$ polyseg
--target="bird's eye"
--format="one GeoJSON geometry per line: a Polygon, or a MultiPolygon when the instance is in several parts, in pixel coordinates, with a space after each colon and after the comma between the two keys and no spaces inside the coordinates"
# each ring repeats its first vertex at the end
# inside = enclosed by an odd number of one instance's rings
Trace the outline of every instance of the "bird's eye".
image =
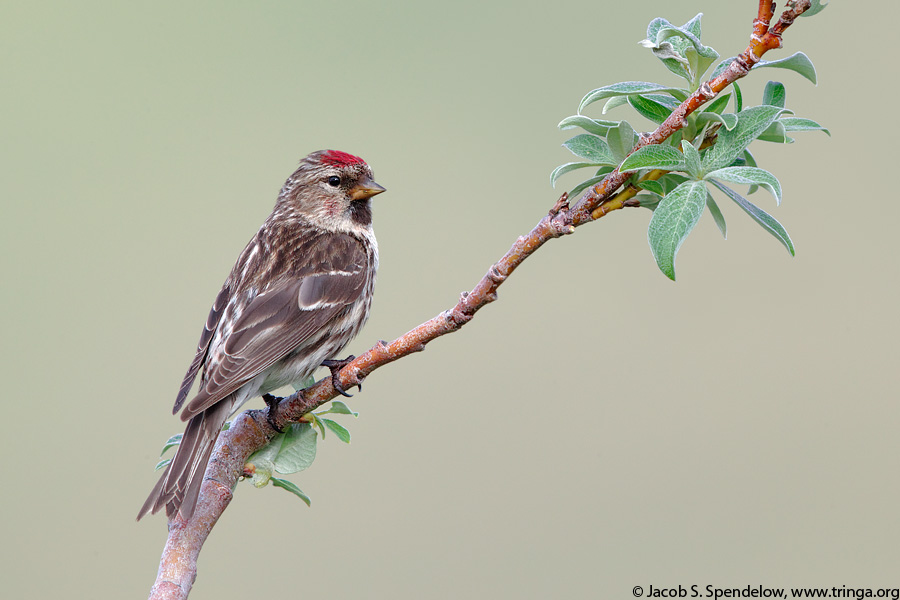
{"type": "Polygon", "coordinates": [[[330,186],[336,187],[340,185],[341,181],[340,177],[336,176],[330,176],[327,181],[330,186]]]}

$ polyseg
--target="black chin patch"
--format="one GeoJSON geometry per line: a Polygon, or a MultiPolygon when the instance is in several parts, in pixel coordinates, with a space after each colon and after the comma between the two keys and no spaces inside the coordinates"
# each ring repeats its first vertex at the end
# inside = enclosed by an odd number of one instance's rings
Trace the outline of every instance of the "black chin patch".
{"type": "Polygon", "coordinates": [[[350,219],[356,224],[363,226],[369,226],[372,222],[372,213],[369,199],[359,200],[350,202],[350,219]]]}

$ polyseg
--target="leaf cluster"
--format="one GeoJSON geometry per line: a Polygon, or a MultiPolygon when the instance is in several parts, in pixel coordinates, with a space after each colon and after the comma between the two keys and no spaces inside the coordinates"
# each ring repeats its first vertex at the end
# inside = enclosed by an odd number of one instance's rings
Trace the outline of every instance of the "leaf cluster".
{"type": "MultiPolygon", "coordinates": [[[[275,473],[286,475],[303,471],[311,466],[316,457],[319,434],[324,441],[326,434],[326,430],[331,431],[341,442],[350,443],[351,439],[349,431],[343,426],[332,419],[323,417],[328,414],[345,414],[358,417],[358,413],[354,412],[342,401],[334,400],[327,410],[309,413],[304,417],[308,421],[290,425],[284,432],[277,435],[264,447],[248,458],[245,468],[251,472],[250,481],[257,488],[265,487],[269,483],[293,493],[309,506],[311,502],[310,498],[296,485],[290,481],[273,476],[275,473]]],[[[168,450],[179,445],[183,434],[176,434],[167,440],[160,455],[164,455],[168,450]]],[[[161,459],[156,466],[157,471],[170,463],[172,459],[161,459]]],[[[298,387],[298,390],[313,384],[315,379],[310,378],[298,387]]],[[[226,423],[222,431],[230,428],[230,423],[226,423]]]]}
{"type": "MultiPolygon", "coordinates": [[[[552,186],[565,173],[587,168],[594,170],[592,176],[571,188],[571,197],[601,182],[613,170],[631,174],[625,186],[637,192],[632,202],[654,211],[648,227],[648,241],[660,270],[674,281],[676,254],[705,211],[709,212],[724,237],[727,223],[710,190],[718,190],[794,254],[794,246],[785,229],[776,219],[734,190],[731,186],[748,186],[748,195],[764,188],[780,205],[782,189],[776,176],[758,166],[749,146],[754,142],[793,143],[790,132],[829,131],[813,120],[796,117],[786,107],[786,88],[781,82],[769,81],[759,105],[746,107],[740,87],[735,83],[731,91],[721,94],[701,110],[687,116],[685,126],[661,144],[645,146],[633,152],[639,138],[630,122],[590,118],[582,113],[588,107],[604,99],[602,115],[619,106],[627,106],[653,123],[662,124],[680,104],[695,92],[720,54],[702,43],[701,13],[680,27],[661,18],[654,19],[648,27],[646,40],[640,42],[671,72],[684,80],[684,87],[637,81],[621,82],[593,90],[583,97],[576,114],[560,121],[559,128],[584,130],[562,144],[580,160],[560,165],[551,174],[552,186]]],[[[807,55],[801,52],[777,61],[759,61],[753,69],[774,68],[794,71],[815,84],[817,72],[807,55]]],[[[734,58],[722,60],[712,71],[711,80],[723,72],[734,58]]],[[[816,13],[825,7],[816,2],[816,13]]]]}

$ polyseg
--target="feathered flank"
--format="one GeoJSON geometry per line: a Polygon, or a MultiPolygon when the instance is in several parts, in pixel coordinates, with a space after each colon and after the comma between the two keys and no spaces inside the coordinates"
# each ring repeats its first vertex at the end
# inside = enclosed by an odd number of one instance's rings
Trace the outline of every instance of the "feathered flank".
{"type": "Polygon", "coordinates": [[[361,329],[369,315],[379,254],[371,223],[371,197],[385,190],[372,180],[372,171],[363,160],[350,154],[330,150],[311,153],[285,183],[273,211],[239,257],[215,301],[204,328],[195,355],[175,400],[175,413],[183,407],[180,417],[188,423],[175,456],[141,509],[137,519],[166,507],[167,515],[189,519],[193,513],[209,459],[224,422],[249,399],[307,379],[326,359],[333,359],[361,329]],[[200,370],[199,390],[193,398],[184,404],[200,370]]]}

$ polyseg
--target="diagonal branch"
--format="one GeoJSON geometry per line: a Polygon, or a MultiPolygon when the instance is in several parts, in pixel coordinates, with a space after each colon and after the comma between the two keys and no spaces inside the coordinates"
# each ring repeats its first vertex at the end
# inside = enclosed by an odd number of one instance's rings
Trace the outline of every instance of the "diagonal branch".
{"type": "MultiPolygon", "coordinates": [[[[570,210],[565,193],[528,234],[519,237],[505,255],[493,265],[470,292],[464,292],[455,306],[445,311],[390,342],[381,341],[345,366],[338,375],[344,389],[358,385],[375,370],[412,353],[424,350],[426,344],[441,336],[456,331],[471,320],[478,310],[497,299],[497,289],[521,263],[548,241],[575,232],[576,227],[600,218],[615,210],[634,205],[630,200],[635,191],[628,191],[612,196],[631,175],[616,169],[597,185],[587,191],[570,210]]],[[[169,534],[160,563],[157,580],[151,591],[150,599],[186,599],[196,576],[196,561],[202,546],[218,519],[227,507],[249,456],[267,444],[276,433],[261,411],[250,410],[240,415],[228,430],[220,435],[205,475],[196,509],[189,522],[176,516],[169,523],[169,534]]],[[[686,118],[736,80],[745,76],[767,51],[781,47],[781,35],[797,17],[810,8],[810,0],[788,0],[785,10],[775,26],[769,26],[776,5],[769,0],[760,0],[758,17],[754,21],[750,44],[717,78],[705,83],[679,106],[653,133],[643,135],[632,151],[651,144],[659,144],[686,125],[686,118]]],[[[276,426],[282,428],[289,423],[300,422],[304,415],[338,396],[329,376],[314,385],[282,400],[278,408],[276,426]]]]}

